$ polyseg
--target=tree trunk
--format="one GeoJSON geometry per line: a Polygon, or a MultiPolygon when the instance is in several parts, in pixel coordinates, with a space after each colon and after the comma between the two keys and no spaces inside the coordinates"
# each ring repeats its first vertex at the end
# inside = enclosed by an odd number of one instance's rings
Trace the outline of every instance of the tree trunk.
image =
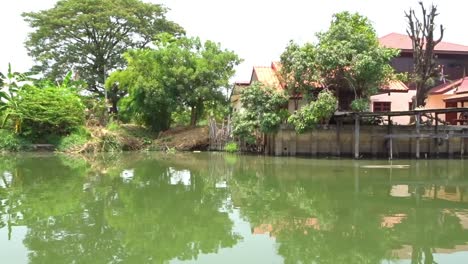
{"type": "Polygon", "coordinates": [[[197,106],[196,108],[195,106],[191,108],[191,118],[190,125],[191,127],[195,127],[197,123],[198,115],[198,111],[197,106]]]}
{"type": "Polygon", "coordinates": [[[417,84],[416,89],[417,93],[416,91],[415,105],[414,107],[415,109],[421,106],[424,107],[425,105],[425,101],[428,93],[424,92],[424,88],[422,84],[417,84]]]}
{"type": "Polygon", "coordinates": [[[118,110],[117,106],[118,102],[118,98],[114,97],[112,97],[110,101],[111,101],[111,105],[110,114],[114,114],[114,115],[118,114],[118,110]]]}

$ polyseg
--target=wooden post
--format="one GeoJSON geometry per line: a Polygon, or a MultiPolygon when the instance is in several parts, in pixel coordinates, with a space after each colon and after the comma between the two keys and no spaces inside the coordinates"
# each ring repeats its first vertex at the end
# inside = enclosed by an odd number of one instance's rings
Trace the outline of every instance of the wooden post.
{"type": "Polygon", "coordinates": [[[450,129],[447,141],[448,147],[448,156],[449,158],[453,158],[454,150],[454,144],[451,144],[451,139],[455,138],[453,136],[454,132],[455,131],[451,130],[450,129]]]}
{"type": "Polygon", "coordinates": [[[461,140],[461,144],[460,149],[461,147],[460,152],[461,158],[465,157],[464,156],[464,152],[465,146],[464,147],[465,143],[465,139],[466,138],[462,137],[459,139],[461,140]]]}
{"type": "Polygon", "coordinates": [[[419,112],[416,116],[416,132],[417,136],[416,141],[416,159],[420,159],[420,116],[419,112]]]}
{"type": "Polygon", "coordinates": [[[360,138],[359,140],[360,134],[360,118],[358,114],[355,114],[355,140],[354,155],[355,159],[359,159],[359,144],[360,138]]]}
{"type": "Polygon", "coordinates": [[[387,133],[390,137],[388,138],[389,140],[389,159],[392,160],[393,160],[393,138],[391,134],[392,134],[392,123],[390,118],[392,117],[388,116],[388,120],[387,133]]]}
{"type": "Polygon", "coordinates": [[[336,133],[337,141],[337,153],[336,153],[339,158],[341,155],[341,141],[340,132],[342,121],[340,118],[338,121],[337,119],[336,125],[337,125],[336,129],[337,135],[336,133]]]}
{"type": "Polygon", "coordinates": [[[436,156],[439,157],[439,143],[440,139],[438,137],[438,113],[436,113],[435,116],[435,142],[436,156]]]}

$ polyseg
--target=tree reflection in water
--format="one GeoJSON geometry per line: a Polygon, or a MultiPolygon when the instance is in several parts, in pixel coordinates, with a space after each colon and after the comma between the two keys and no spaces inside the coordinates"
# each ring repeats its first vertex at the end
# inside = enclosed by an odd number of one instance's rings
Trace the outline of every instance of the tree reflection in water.
{"type": "Polygon", "coordinates": [[[464,195],[468,185],[468,176],[461,163],[456,161],[409,162],[409,169],[369,168],[361,165],[386,163],[381,161],[316,160],[243,156],[215,154],[186,154],[168,155],[149,153],[76,157],[49,155],[18,157],[13,156],[0,158],[0,215],[0,228],[8,228],[10,236],[15,236],[14,226],[27,226],[27,232],[23,243],[28,248],[30,263],[164,263],[173,260],[195,260],[202,254],[214,253],[223,254],[222,249],[232,248],[243,243],[242,238],[236,232],[230,213],[235,208],[244,220],[251,224],[252,235],[267,234],[277,242],[276,253],[282,256],[285,263],[380,263],[384,260],[408,259],[412,263],[434,263],[436,251],[468,250],[468,195],[464,195]]]}
{"type": "Polygon", "coordinates": [[[0,171],[14,171],[12,185],[1,187],[2,197],[7,197],[6,204],[16,204],[2,211],[2,220],[7,213],[11,215],[20,214],[21,218],[14,222],[1,224],[17,226],[23,225],[29,227],[24,243],[30,251],[29,258],[31,263],[162,263],[175,258],[182,259],[196,259],[200,253],[214,253],[225,247],[232,247],[241,238],[232,232],[232,222],[225,211],[221,211],[228,194],[225,189],[215,189],[209,178],[204,178],[196,173],[190,173],[192,183],[188,186],[178,183],[171,185],[170,177],[179,170],[157,161],[142,157],[125,161],[118,158],[114,160],[106,157],[105,161],[94,160],[92,164],[86,162],[78,163],[65,157],[50,156],[41,158],[1,159],[0,171]],[[132,180],[120,176],[125,168],[135,168],[132,180]]]}

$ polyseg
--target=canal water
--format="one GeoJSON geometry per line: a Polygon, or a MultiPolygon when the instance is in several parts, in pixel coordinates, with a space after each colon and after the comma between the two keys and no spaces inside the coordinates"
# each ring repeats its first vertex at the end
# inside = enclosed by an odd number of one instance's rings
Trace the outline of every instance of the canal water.
{"type": "Polygon", "coordinates": [[[383,160],[338,160],[231,155],[218,153],[189,153],[173,154],[151,153],[126,153],[122,154],[72,157],[50,154],[28,154],[0,156],[0,263],[278,263],[468,263],[468,164],[462,160],[402,160],[390,162],[383,160]]]}

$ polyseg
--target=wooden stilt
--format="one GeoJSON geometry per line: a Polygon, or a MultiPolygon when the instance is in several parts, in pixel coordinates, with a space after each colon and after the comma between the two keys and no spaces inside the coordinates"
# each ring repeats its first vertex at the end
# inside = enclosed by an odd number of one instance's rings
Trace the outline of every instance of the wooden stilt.
{"type": "Polygon", "coordinates": [[[342,124],[342,120],[340,119],[338,120],[337,121],[337,130],[336,128],[337,132],[336,136],[337,138],[337,150],[336,148],[337,153],[336,153],[339,158],[341,155],[341,139],[340,132],[342,124]]]}
{"type": "Polygon", "coordinates": [[[418,113],[416,116],[416,132],[417,136],[416,141],[416,159],[420,159],[420,119],[421,115],[418,113]]]}
{"type": "MultiPolygon", "coordinates": [[[[390,136],[389,139],[389,159],[392,160],[393,160],[393,137],[390,136]]],[[[387,133],[389,135],[391,135],[392,131],[392,125],[391,118],[392,117],[388,116],[388,120],[387,133]]]]}
{"type": "Polygon", "coordinates": [[[360,116],[356,114],[355,117],[355,140],[354,155],[355,159],[359,159],[359,150],[360,132],[360,116]]]}
{"type": "Polygon", "coordinates": [[[438,115],[436,112],[435,117],[435,132],[434,130],[435,134],[436,138],[435,137],[435,142],[436,156],[439,157],[439,143],[440,139],[437,137],[438,133],[438,123],[439,125],[438,119],[438,115]]]}

